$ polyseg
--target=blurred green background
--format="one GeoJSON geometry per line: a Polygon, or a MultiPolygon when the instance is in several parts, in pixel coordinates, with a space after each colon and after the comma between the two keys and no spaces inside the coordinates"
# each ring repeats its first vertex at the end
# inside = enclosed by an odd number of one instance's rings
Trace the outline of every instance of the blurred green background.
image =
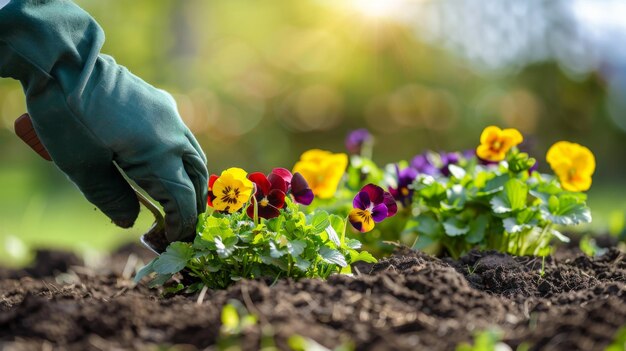
{"type": "MultiPolygon", "coordinates": [[[[291,168],[303,151],[314,147],[343,153],[346,132],[364,126],[376,134],[375,160],[381,164],[409,158],[425,150],[462,150],[476,147],[481,130],[489,124],[519,128],[529,141],[528,146],[546,172],[545,153],[550,144],[563,139],[585,144],[595,153],[598,165],[589,197],[594,219],[591,229],[599,233],[622,230],[626,208],[626,105],[626,54],[619,43],[626,30],[622,20],[626,7],[618,1],[601,0],[504,2],[500,1],[406,0],[301,0],[297,1],[183,0],[78,0],[78,4],[94,16],[105,30],[107,40],[103,50],[143,79],[174,94],[182,116],[197,137],[209,158],[209,171],[215,173],[231,165],[265,172],[276,166],[291,168]]],[[[13,121],[26,110],[20,84],[6,79],[0,81],[0,262],[12,264],[25,261],[29,247],[43,246],[70,248],[96,259],[100,253],[136,238],[150,226],[150,215],[143,212],[134,229],[120,230],[90,204],[55,167],[39,158],[13,134],[13,121]]]]}

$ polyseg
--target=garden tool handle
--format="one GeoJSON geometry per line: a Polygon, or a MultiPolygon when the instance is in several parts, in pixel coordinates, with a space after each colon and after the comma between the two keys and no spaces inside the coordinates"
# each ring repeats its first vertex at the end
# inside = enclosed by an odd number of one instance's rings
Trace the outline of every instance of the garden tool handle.
{"type": "MultiPolygon", "coordinates": [[[[14,129],[17,136],[21,139],[38,154],[47,161],[53,161],[49,153],[41,142],[33,126],[30,114],[26,113],[17,118],[14,124],[14,129]]],[[[137,197],[139,202],[143,204],[147,209],[151,211],[155,218],[155,223],[152,229],[157,229],[161,230],[164,226],[164,219],[162,214],[158,207],[151,202],[150,200],[131,185],[131,186],[137,197]]],[[[150,249],[154,249],[151,245],[150,249]]]]}
{"type": "Polygon", "coordinates": [[[48,161],[52,161],[52,159],[45,147],[41,142],[33,126],[32,121],[29,114],[25,113],[16,119],[14,125],[14,129],[17,136],[21,138],[24,142],[43,158],[48,161]]]}

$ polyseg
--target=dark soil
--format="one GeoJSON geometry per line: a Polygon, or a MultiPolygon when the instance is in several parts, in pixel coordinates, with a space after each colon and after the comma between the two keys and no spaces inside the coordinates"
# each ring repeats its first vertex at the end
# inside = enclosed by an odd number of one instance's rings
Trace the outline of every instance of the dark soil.
{"type": "Polygon", "coordinates": [[[281,280],[272,286],[269,281],[241,281],[225,291],[208,291],[201,305],[197,303],[198,294],[163,297],[161,290],[148,289],[144,282],[136,286],[122,273],[139,258],[146,262],[152,257],[145,250],[131,245],[115,253],[103,269],[84,268],[76,257],[62,253],[41,252],[34,268],[20,271],[0,271],[0,350],[93,350],[156,349],[177,344],[178,349],[218,349],[216,344],[225,340],[220,334],[220,316],[223,305],[233,298],[259,317],[259,323],[246,329],[238,339],[244,349],[260,349],[260,339],[273,341],[279,349],[288,349],[286,341],[292,334],[308,337],[329,348],[350,340],[357,350],[452,350],[461,342],[470,342],[477,331],[497,327],[504,333],[503,341],[514,349],[524,342],[532,350],[602,350],[611,342],[617,330],[626,324],[626,254],[613,249],[601,257],[591,258],[575,252],[546,259],[542,276],[542,259],[525,257],[517,258],[492,252],[473,252],[459,260],[441,259],[406,250],[371,267],[355,277],[333,276],[328,281],[312,280],[281,280]]]}

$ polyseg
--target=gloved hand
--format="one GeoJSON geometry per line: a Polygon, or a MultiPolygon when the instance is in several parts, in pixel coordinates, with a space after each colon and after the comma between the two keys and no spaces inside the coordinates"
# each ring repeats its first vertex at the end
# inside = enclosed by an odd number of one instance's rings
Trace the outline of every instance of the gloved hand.
{"type": "Polygon", "coordinates": [[[105,34],[92,17],[68,0],[13,0],[0,11],[0,76],[15,78],[21,82],[35,130],[57,166],[77,185],[86,198],[121,227],[131,227],[140,211],[136,195],[113,163],[114,160],[124,172],[163,206],[166,216],[166,237],[171,241],[184,239],[194,234],[197,215],[206,209],[207,181],[206,158],[194,137],[178,115],[174,99],[167,93],[153,87],[116,63],[113,58],[100,54],[105,34]]]}

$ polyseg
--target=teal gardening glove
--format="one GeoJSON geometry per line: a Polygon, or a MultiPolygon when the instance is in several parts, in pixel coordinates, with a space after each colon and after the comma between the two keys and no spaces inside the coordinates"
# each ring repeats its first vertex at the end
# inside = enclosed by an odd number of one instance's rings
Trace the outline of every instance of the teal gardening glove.
{"type": "Polygon", "coordinates": [[[69,0],[13,0],[0,11],[0,76],[20,80],[25,93],[28,111],[31,116],[35,130],[56,164],[79,188],[88,200],[96,206],[121,227],[131,227],[140,211],[136,195],[115,166],[113,160],[132,179],[162,205],[166,214],[166,237],[170,241],[187,239],[194,234],[197,215],[205,211],[207,194],[207,180],[206,159],[199,145],[178,114],[174,100],[168,93],[153,87],[116,63],[113,58],[100,54],[105,34],[92,17],[69,0]]]}

